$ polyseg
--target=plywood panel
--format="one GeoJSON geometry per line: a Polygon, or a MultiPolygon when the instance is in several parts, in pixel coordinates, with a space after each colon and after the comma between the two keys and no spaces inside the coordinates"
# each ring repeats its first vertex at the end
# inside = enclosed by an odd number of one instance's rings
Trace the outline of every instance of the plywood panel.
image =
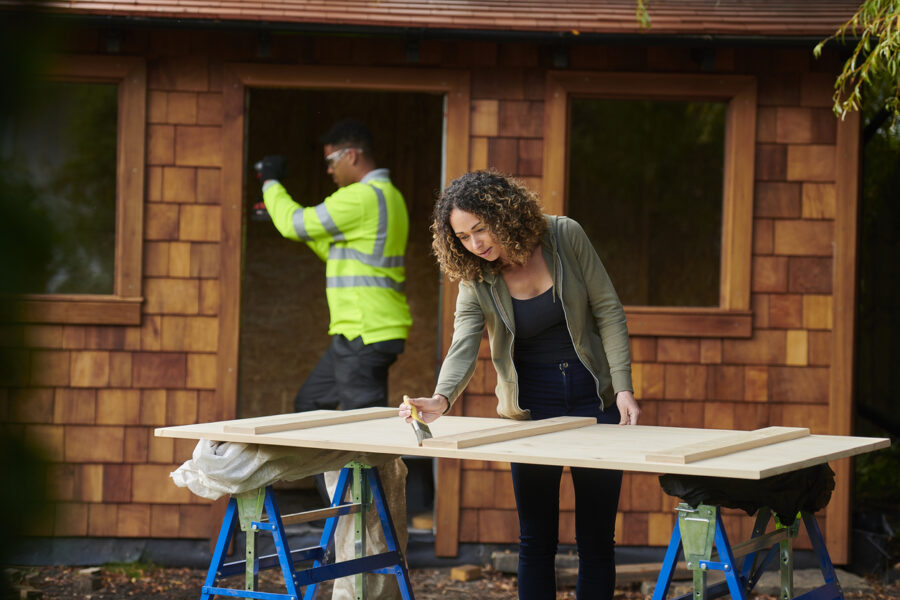
{"type": "MultiPolygon", "coordinates": [[[[349,423],[260,435],[224,432],[226,422],[211,423],[158,429],[155,435],[189,439],[206,439],[300,447],[495,461],[618,469],[653,473],[664,472],[757,479],[888,446],[888,439],[814,435],[682,465],[646,461],[644,456],[676,446],[707,443],[731,432],[711,429],[596,424],[576,429],[481,445],[473,448],[458,449],[419,447],[408,424],[397,418],[369,422],[349,423]]],[[[493,429],[510,421],[480,418],[447,416],[431,424],[435,438],[493,429]]]]}

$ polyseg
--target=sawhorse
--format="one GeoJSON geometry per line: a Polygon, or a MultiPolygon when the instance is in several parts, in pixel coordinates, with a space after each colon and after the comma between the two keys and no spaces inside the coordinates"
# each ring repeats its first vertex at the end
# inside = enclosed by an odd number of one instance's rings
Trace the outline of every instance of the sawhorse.
{"type": "Polygon", "coordinates": [[[233,496],[229,501],[200,599],[209,600],[216,595],[264,600],[299,600],[301,588],[305,588],[303,598],[309,600],[315,599],[318,583],[355,574],[356,600],[364,600],[366,595],[364,574],[368,572],[396,576],[403,600],[414,600],[405,560],[400,550],[379,474],[375,468],[354,461],[342,470],[329,508],[282,516],[277,506],[271,486],[233,496]],[[326,551],[333,542],[338,517],[354,514],[355,544],[355,558],[338,563],[326,564],[326,551]],[[327,518],[319,545],[295,550],[289,550],[284,528],[285,524],[314,521],[327,518]],[[376,508],[388,550],[382,553],[366,556],[366,511],[373,501],[376,508]],[[256,591],[259,571],[280,567],[287,593],[271,593],[256,591]],[[238,524],[245,533],[246,545],[245,559],[226,563],[225,556],[238,524]],[[255,537],[260,530],[272,533],[276,554],[256,556],[255,537]],[[244,572],[245,584],[243,589],[216,587],[217,580],[244,572]],[[295,570],[295,562],[313,560],[312,568],[295,570]],[[353,502],[343,504],[343,498],[349,486],[353,502]]]}
{"type": "Polygon", "coordinates": [[[716,598],[729,593],[734,600],[746,600],[772,558],[779,556],[781,583],[780,600],[793,600],[793,557],[792,540],[797,536],[801,519],[804,524],[818,560],[825,584],[799,597],[805,600],[826,600],[843,599],[843,595],[814,514],[801,511],[797,520],[789,526],[784,526],[775,518],[776,530],[765,534],[772,512],[767,508],[759,509],[751,539],[731,547],[717,506],[701,504],[694,508],[681,502],[676,509],[678,515],[652,599],[665,600],[675,568],[679,550],[683,547],[685,560],[693,575],[693,592],[680,596],[675,600],[703,600],[716,598]],[[706,579],[709,571],[723,571],[726,581],[707,587],[706,579]],[[717,560],[713,560],[713,547],[718,551],[717,560]]]}

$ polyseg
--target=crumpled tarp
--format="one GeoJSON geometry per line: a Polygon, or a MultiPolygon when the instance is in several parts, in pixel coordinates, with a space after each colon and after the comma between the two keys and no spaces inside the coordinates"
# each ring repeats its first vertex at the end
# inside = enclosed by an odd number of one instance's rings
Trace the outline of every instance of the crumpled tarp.
{"type": "Polygon", "coordinates": [[[659,477],[660,484],[667,494],[678,497],[694,508],[700,504],[704,504],[744,510],[748,515],[753,515],[759,508],[768,507],[775,513],[782,524],[789,526],[794,522],[799,511],[816,512],[827,505],[835,486],[834,473],[827,463],[759,480],[667,474],[659,477]]]}
{"type": "Polygon", "coordinates": [[[193,451],[192,457],[170,475],[176,485],[189,488],[196,495],[213,500],[227,494],[234,494],[257,489],[279,481],[290,481],[333,470],[338,470],[353,460],[376,467],[384,464],[395,458],[392,454],[368,454],[350,451],[309,448],[298,448],[200,440],[193,451]]]}

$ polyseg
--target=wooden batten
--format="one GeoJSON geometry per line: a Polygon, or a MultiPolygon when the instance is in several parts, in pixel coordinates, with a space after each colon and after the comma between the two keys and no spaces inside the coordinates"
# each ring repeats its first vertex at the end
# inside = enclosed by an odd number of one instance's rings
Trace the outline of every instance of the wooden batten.
{"type": "Polygon", "coordinates": [[[697,461],[726,455],[741,451],[808,436],[810,433],[808,428],[770,427],[746,433],[742,432],[687,446],[681,446],[645,455],[645,461],[650,462],[657,462],[677,464],[685,464],[697,461]]]}
{"type": "Polygon", "coordinates": [[[596,419],[587,417],[558,417],[537,421],[527,421],[498,427],[488,430],[481,430],[474,432],[468,432],[423,440],[422,445],[431,448],[443,448],[456,449],[469,448],[481,445],[539,435],[553,432],[579,428],[596,423],[596,419]]]}

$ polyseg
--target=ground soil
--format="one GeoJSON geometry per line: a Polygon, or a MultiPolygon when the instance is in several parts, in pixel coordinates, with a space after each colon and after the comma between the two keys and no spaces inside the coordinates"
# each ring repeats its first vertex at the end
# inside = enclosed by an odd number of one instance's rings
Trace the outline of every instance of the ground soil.
{"type": "MultiPolygon", "coordinates": [[[[8,579],[19,587],[33,588],[41,594],[26,597],[47,600],[189,600],[198,600],[206,572],[200,569],[178,568],[161,568],[150,565],[104,565],[95,576],[96,583],[91,585],[91,577],[79,573],[82,569],[67,567],[43,567],[7,569],[8,579]]],[[[451,579],[449,568],[439,569],[415,569],[410,572],[415,595],[418,600],[512,600],[517,598],[516,578],[490,569],[484,569],[482,578],[466,582],[451,579]]],[[[874,583],[876,592],[868,594],[847,594],[847,598],[857,600],[900,600],[900,582],[886,587],[874,583]]],[[[276,571],[267,571],[260,576],[259,591],[283,592],[284,588],[276,571]]],[[[616,600],[643,600],[647,598],[637,586],[616,589],[616,600]]],[[[557,600],[575,598],[574,588],[558,590],[557,600]]],[[[218,583],[223,586],[240,587],[242,577],[232,577],[218,583]]],[[[320,588],[317,598],[330,599],[331,585],[323,584],[320,588]]],[[[769,596],[755,596],[760,600],[777,600],[769,596]]],[[[26,598],[17,591],[13,598],[26,598]]]]}

